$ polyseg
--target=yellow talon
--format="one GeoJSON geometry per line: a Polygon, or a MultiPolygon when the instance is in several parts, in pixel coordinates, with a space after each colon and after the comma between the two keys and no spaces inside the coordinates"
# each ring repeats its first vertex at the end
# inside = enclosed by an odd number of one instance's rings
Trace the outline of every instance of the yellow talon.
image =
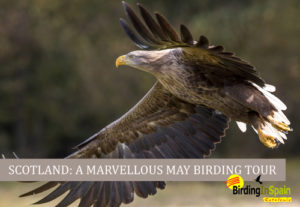
{"type": "Polygon", "coordinates": [[[277,122],[278,129],[282,131],[288,131],[286,132],[291,131],[291,128],[287,125],[285,123],[279,122],[278,124],[277,122]]]}
{"type": "Polygon", "coordinates": [[[259,139],[263,144],[269,148],[275,148],[277,146],[277,142],[276,142],[274,137],[270,135],[264,133],[260,127],[258,129],[258,133],[259,139]]]}
{"type": "Polygon", "coordinates": [[[282,132],[287,132],[291,131],[291,128],[286,124],[282,122],[276,121],[272,116],[268,116],[267,118],[274,127],[278,130],[282,132]]]}

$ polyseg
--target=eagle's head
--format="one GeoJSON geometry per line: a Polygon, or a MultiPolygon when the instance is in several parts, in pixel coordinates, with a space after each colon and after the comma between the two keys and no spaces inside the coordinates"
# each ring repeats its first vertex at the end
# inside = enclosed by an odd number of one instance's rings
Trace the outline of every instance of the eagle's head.
{"type": "Polygon", "coordinates": [[[118,57],[116,61],[116,67],[118,67],[122,65],[126,65],[152,74],[156,76],[161,74],[166,73],[171,70],[172,66],[176,66],[174,65],[177,64],[176,57],[176,53],[175,49],[166,49],[164,50],[153,50],[149,51],[143,50],[138,50],[130,52],[128,54],[118,57]]]}

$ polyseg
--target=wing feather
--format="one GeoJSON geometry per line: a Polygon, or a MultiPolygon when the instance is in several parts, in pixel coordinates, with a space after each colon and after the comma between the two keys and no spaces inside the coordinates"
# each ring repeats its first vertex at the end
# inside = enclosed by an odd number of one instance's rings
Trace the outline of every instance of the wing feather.
{"type": "Polygon", "coordinates": [[[155,36],[163,41],[167,41],[168,40],[167,36],[163,33],[160,27],[152,17],[151,15],[142,5],[138,4],[138,6],[140,10],[141,15],[143,18],[146,24],[151,31],[155,36]]]}
{"type": "Polygon", "coordinates": [[[181,42],[179,37],[176,31],[175,30],[167,20],[165,17],[158,13],[155,13],[156,18],[164,33],[169,37],[171,41],[177,42],[181,42]]]}
{"type": "MultiPolygon", "coordinates": [[[[212,109],[187,103],[175,97],[165,90],[161,84],[157,82],[153,87],[139,103],[119,119],[92,136],[84,142],[77,146],[77,151],[67,158],[90,158],[94,157],[111,159],[118,158],[124,159],[133,158],[201,158],[209,155],[214,148],[216,142],[219,142],[221,137],[225,135],[225,131],[228,127],[228,118],[212,109]]],[[[50,182],[20,196],[26,196],[40,193],[59,185],[55,190],[51,192],[45,197],[35,204],[40,204],[49,202],[70,191],[57,206],[60,207],[66,207],[78,199],[80,199],[79,207],[90,207],[119,206],[123,203],[131,203],[134,197],[134,193],[139,196],[144,198],[157,193],[157,189],[164,189],[165,183],[161,181],[153,182],[50,182]]]]}
{"type": "Polygon", "coordinates": [[[188,28],[184,25],[182,25],[180,26],[181,36],[181,41],[190,45],[193,45],[194,44],[194,40],[192,35],[188,28]]]}
{"type": "Polygon", "coordinates": [[[209,45],[209,41],[205,36],[201,35],[198,42],[197,41],[196,46],[201,48],[208,49],[209,45]]]}
{"type": "Polygon", "coordinates": [[[140,20],[137,16],[133,10],[127,3],[123,2],[122,3],[126,14],[129,18],[137,32],[148,42],[152,43],[153,44],[160,43],[149,31],[140,20]]]}
{"type": "Polygon", "coordinates": [[[133,42],[140,48],[147,50],[159,50],[178,47],[189,48],[198,48],[197,52],[194,49],[193,57],[200,59],[198,56],[203,56],[208,55],[216,58],[205,58],[206,62],[200,64],[214,73],[224,73],[228,76],[238,76],[237,79],[245,79],[251,81],[264,88],[265,83],[258,75],[255,68],[245,61],[235,56],[233,53],[225,51],[222,45],[214,46],[209,46],[209,40],[204,36],[201,35],[198,42],[194,40],[191,33],[187,27],[183,25],[180,26],[180,36],[164,16],[155,12],[156,20],[152,18],[150,14],[142,5],[138,4],[139,9],[143,20],[144,20],[145,24],[139,18],[131,7],[127,4],[123,2],[125,12],[139,36],[126,24],[125,20],[121,19],[121,24],[126,33],[133,42]],[[214,61],[210,61],[213,59],[217,59],[218,64],[214,61]]]}
{"type": "Polygon", "coordinates": [[[121,18],[120,17],[120,22],[122,27],[129,38],[139,47],[143,49],[151,49],[154,47],[152,46],[148,43],[147,44],[140,39],[132,30],[127,24],[125,20],[121,18]]]}

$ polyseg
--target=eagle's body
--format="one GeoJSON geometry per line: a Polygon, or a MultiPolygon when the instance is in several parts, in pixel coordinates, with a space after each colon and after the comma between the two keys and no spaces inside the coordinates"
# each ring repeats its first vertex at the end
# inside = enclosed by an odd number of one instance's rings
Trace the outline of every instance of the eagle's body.
{"type": "MultiPolygon", "coordinates": [[[[138,5],[144,24],[138,17],[132,9],[123,1],[126,14],[130,20],[136,32],[129,27],[125,20],[121,19],[121,25],[129,37],[141,50],[134,51],[119,57],[116,62],[116,66],[127,65],[154,75],[158,80],[145,96],[131,109],[121,117],[104,128],[77,146],[77,151],[66,158],[118,158],[122,159],[137,158],[202,158],[209,155],[225,134],[230,119],[235,120],[242,131],[246,131],[246,124],[251,125],[258,134],[260,141],[269,148],[273,148],[287,139],[285,133],[290,132],[289,121],[282,112],[286,107],[278,98],[270,93],[275,91],[275,87],[267,84],[259,76],[254,68],[243,60],[224,50],[223,46],[210,46],[206,37],[202,36],[196,42],[189,31],[183,24],[180,28],[180,37],[164,17],[156,13],[156,21],[144,7],[138,5]]],[[[60,207],[65,207],[80,198],[80,207],[112,207],[133,201],[134,193],[143,198],[155,194],[157,188],[162,189],[166,186],[164,182],[50,182],[23,195],[27,196],[45,191],[58,185],[56,189],[37,203],[39,204],[48,202],[58,197],[66,192],[70,191],[58,205],[60,207]]]]}
{"type": "MultiPolygon", "coordinates": [[[[153,57],[152,65],[156,65],[156,70],[149,70],[156,77],[160,84],[174,96],[191,104],[202,105],[215,109],[233,119],[239,121],[251,124],[257,119],[259,114],[261,114],[266,117],[272,114],[272,111],[276,109],[265,96],[254,86],[247,80],[243,79],[237,75],[228,74],[222,70],[222,66],[220,60],[200,48],[179,47],[172,49],[167,49],[159,51],[157,56],[153,57]],[[253,96],[252,100],[243,99],[237,100],[234,96],[239,94],[246,97],[253,96]],[[258,101],[260,106],[256,106],[258,101]],[[196,59],[193,57],[197,54],[196,59]],[[208,62],[212,65],[209,67],[208,62]],[[241,102],[243,101],[248,102],[248,103],[241,102]]],[[[147,70],[147,67],[142,69],[147,70]]]]}
{"type": "MultiPolygon", "coordinates": [[[[163,66],[162,70],[168,71],[165,75],[164,72],[156,74],[158,81],[172,94],[178,98],[190,103],[199,105],[201,104],[211,108],[213,108],[236,120],[250,123],[248,116],[249,108],[236,101],[225,92],[225,87],[235,87],[233,88],[247,87],[254,92],[257,90],[248,83],[243,80],[239,80],[238,78],[231,77],[231,80],[218,78],[219,74],[209,73],[201,67],[201,62],[200,60],[197,66],[192,60],[185,56],[184,52],[188,48],[178,48],[172,49],[171,53],[176,53],[176,55],[169,55],[168,60],[163,66]]],[[[197,48],[200,57],[206,55],[202,49],[197,48]],[[205,54],[201,54],[202,51],[205,54]]],[[[270,104],[266,99],[265,104],[270,104]]]]}

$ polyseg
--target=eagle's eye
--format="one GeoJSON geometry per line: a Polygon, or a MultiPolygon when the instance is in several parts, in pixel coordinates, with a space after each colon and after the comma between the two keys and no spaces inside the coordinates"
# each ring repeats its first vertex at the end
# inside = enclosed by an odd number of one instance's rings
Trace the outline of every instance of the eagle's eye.
{"type": "Polygon", "coordinates": [[[136,56],[134,55],[129,55],[128,57],[131,59],[135,59],[136,56]]]}

